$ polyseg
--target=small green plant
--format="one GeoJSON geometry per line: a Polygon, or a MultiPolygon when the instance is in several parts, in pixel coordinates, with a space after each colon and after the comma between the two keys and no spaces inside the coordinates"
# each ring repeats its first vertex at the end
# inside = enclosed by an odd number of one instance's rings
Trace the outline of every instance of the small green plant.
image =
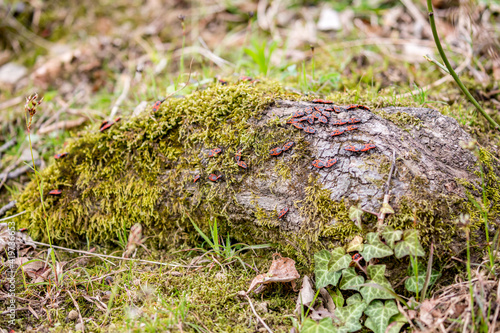
{"type": "Polygon", "coordinates": [[[394,256],[399,259],[409,255],[412,259],[408,270],[409,276],[406,280],[405,287],[409,292],[418,293],[429,280],[429,285],[433,285],[440,276],[439,272],[432,270],[430,277],[425,276],[427,272],[424,266],[418,262],[417,258],[425,255],[416,230],[396,230],[388,226],[380,233],[368,233],[364,244],[359,238],[354,240],[347,247],[348,252],[357,252],[365,259],[366,267],[361,266],[358,256],[351,257],[342,246],[335,248],[331,251],[323,250],[314,254],[316,285],[317,289],[333,286],[337,290],[331,295],[336,305],[333,319],[329,318],[323,319],[318,323],[311,319],[304,320],[302,325],[301,332],[353,332],[363,328],[361,321],[363,314],[366,316],[363,323],[365,327],[377,333],[390,332],[397,333],[407,322],[404,316],[399,312],[396,301],[407,305],[403,298],[397,295],[390,282],[385,275],[386,265],[373,263],[372,259],[379,259],[394,256]],[[352,265],[354,263],[359,269],[359,273],[352,265]]]}
{"type": "Polygon", "coordinates": [[[259,73],[264,76],[268,75],[270,68],[270,63],[271,57],[273,53],[277,47],[277,43],[273,41],[267,47],[267,43],[264,39],[261,44],[257,39],[253,39],[251,43],[252,48],[245,48],[244,52],[252,58],[253,62],[257,65],[259,69],[259,73]]]}

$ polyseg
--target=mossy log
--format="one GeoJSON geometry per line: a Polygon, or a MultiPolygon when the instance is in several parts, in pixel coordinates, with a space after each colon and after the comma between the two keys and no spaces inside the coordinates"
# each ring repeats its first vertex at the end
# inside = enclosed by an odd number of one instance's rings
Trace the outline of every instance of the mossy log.
{"type": "MultiPolygon", "coordinates": [[[[417,227],[425,244],[431,241],[448,251],[458,231],[452,221],[462,212],[469,212],[476,224],[481,218],[467,199],[469,194],[480,199],[482,191],[486,191],[492,219],[499,209],[498,168],[491,164],[491,154],[482,150],[486,177],[492,181],[482,188],[478,158],[459,145],[459,141],[468,142],[472,139],[454,120],[432,109],[391,107],[371,110],[355,109],[331,115],[329,124],[314,123],[316,134],[308,134],[285,123],[292,113],[313,104],[283,91],[279,86],[242,83],[227,86],[216,85],[183,98],[172,98],[163,103],[158,112],[147,110],[136,117],[123,120],[102,133],[95,124],[71,140],[64,151],[69,153],[66,158],[53,161],[42,173],[44,198],[42,207],[36,182],[32,182],[18,198],[20,211],[27,210],[19,222],[20,226],[29,228],[32,237],[46,241],[48,231],[55,243],[75,244],[85,242],[107,244],[138,222],[142,224],[150,242],[161,247],[177,246],[196,237],[192,221],[205,230],[217,218],[222,233],[249,244],[276,243],[283,253],[309,254],[320,248],[329,248],[375,228],[375,217],[365,214],[361,231],[349,217],[349,207],[355,204],[374,212],[380,209],[394,151],[396,156],[395,172],[392,178],[390,204],[396,213],[387,217],[386,223],[397,228],[417,227]],[[332,119],[361,118],[356,130],[332,137],[332,119]],[[330,168],[317,169],[311,164],[314,159],[337,158],[338,162],[330,168]],[[270,149],[283,146],[287,141],[295,141],[295,146],[278,156],[270,156],[270,149]],[[361,146],[372,142],[377,148],[364,152],[345,151],[347,145],[361,146]],[[239,151],[248,168],[243,170],[236,164],[235,155],[239,151]],[[208,157],[209,150],[218,147],[223,151],[215,157],[208,157]],[[207,179],[211,173],[223,175],[216,183],[207,179]],[[53,189],[63,190],[61,196],[55,197],[46,194],[53,189]],[[286,207],[290,209],[282,219],[278,219],[278,211],[286,207]],[[193,182],[194,175],[201,175],[199,182],[193,182]]],[[[350,103],[345,96],[338,94],[335,101],[341,105],[350,103]]]]}

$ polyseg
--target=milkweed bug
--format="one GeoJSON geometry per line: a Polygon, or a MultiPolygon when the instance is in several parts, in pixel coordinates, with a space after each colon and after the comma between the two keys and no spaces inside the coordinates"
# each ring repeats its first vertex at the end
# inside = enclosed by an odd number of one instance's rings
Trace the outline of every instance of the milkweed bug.
{"type": "Polygon", "coordinates": [[[329,168],[330,167],[337,163],[337,159],[335,158],[331,159],[330,159],[326,162],[325,167],[329,168]]]}
{"type": "Polygon", "coordinates": [[[275,156],[277,156],[281,154],[282,153],[282,149],[278,147],[274,148],[270,150],[270,155],[275,156]]]}
{"type": "Polygon", "coordinates": [[[298,129],[304,129],[304,125],[300,123],[293,123],[292,125],[298,129]]]}
{"type": "Polygon", "coordinates": [[[328,123],[328,119],[326,117],[322,116],[318,118],[318,121],[322,123],[326,124],[328,123]]]}
{"type": "Polygon", "coordinates": [[[314,166],[317,168],[323,168],[325,165],[323,161],[319,160],[314,160],[312,164],[314,166]]]}
{"type": "Polygon", "coordinates": [[[316,132],[315,129],[309,126],[307,127],[306,128],[305,126],[304,131],[308,133],[313,134],[316,132]]]}
{"type": "Polygon", "coordinates": [[[242,161],[238,161],[237,164],[239,166],[244,169],[247,169],[247,165],[246,163],[242,161]]]}
{"type": "Polygon", "coordinates": [[[292,141],[290,141],[283,145],[282,150],[285,151],[291,148],[295,143],[292,141]]]}
{"type": "Polygon", "coordinates": [[[67,152],[63,152],[65,153],[62,153],[54,155],[55,160],[56,159],[60,159],[65,157],[69,154],[67,152]]]}
{"type": "Polygon", "coordinates": [[[355,146],[350,145],[350,146],[345,147],[345,150],[349,151],[356,152],[360,151],[360,149],[355,147],[355,146]]]}
{"type": "Polygon", "coordinates": [[[117,117],[116,119],[115,117],[114,123],[119,122],[121,119],[121,117],[117,117]]]}
{"type": "Polygon", "coordinates": [[[361,121],[361,119],[357,118],[350,118],[348,121],[349,125],[350,124],[360,123],[361,121]]]}
{"type": "Polygon", "coordinates": [[[329,135],[331,136],[335,136],[340,135],[344,133],[344,130],[335,130],[329,135]]]}
{"type": "Polygon", "coordinates": [[[350,104],[345,107],[348,111],[349,110],[357,108],[358,105],[356,104],[350,104]]]}
{"type": "Polygon", "coordinates": [[[333,101],[326,100],[320,99],[315,99],[311,102],[316,103],[329,104],[333,104],[333,101]]]}
{"type": "Polygon", "coordinates": [[[214,174],[210,174],[209,177],[208,177],[210,181],[215,182],[220,178],[221,178],[221,175],[218,176],[214,174]]]}
{"type": "Polygon", "coordinates": [[[345,131],[350,131],[358,129],[358,126],[354,125],[350,125],[346,127],[345,131]]]}
{"type": "Polygon", "coordinates": [[[113,125],[113,123],[108,121],[103,121],[100,127],[100,131],[102,132],[109,128],[113,125]]]}
{"type": "Polygon", "coordinates": [[[289,209],[286,207],[282,209],[281,209],[278,215],[278,219],[280,219],[287,213],[289,209]]]}
{"type": "Polygon", "coordinates": [[[365,144],[363,148],[360,149],[360,151],[365,152],[363,151],[368,151],[368,150],[376,148],[376,145],[372,144],[365,144]]]}
{"type": "Polygon", "coordinates": [[[364,258],[358,253],[357,253],[352,256],[352,260],[355,262],[358,262],[362,260],[364,258]]]}
{"type": "Polygon", "coordinates": [[[200,175],[195,175],[193,179],[193,183],[195,183],[200,179],[200,175]]]}
{"type": "Polygon", "coordinates": [[[52,190],[48,193],[51,195],[59,195],[63,192],[60,190],[52,190]]]}
{"type": "Polygon", "coordinates": [[[305,113],[309,115],[310,114],[313,112],[313,108],[311,107],[306,107],[304,110],[305,113]]]}
{"type": "Polygon", "coordinates": [[[305,112],[303,111],[298,111],[292,114],[293,119],[294,118],[296,118],[301,117],[305,115],[305,112]]]}
{"type": "Polygon", "coordinates": [[[348,111],[345,108],[337,106],[333,106],[333,110],[337,113],[344,112],[348,111]]]}
{"type": "Polygon", "coordinates": [[[347,121],[340,119],[336,120],[332,123],[332,125],[336,125],[338,126],[343,125],[347,123],[347,121]]]}
{"type": "Polygon", "coordinates": [[[295,118],[292,118],[288,119],[286,123],[288,124],[292,124],[298,122],[299,120],[295,118]]]}
{"type": "Polygon", "coordinates": [[[165,100],[164,98],[163,100],[159,100],[154,103],[152,109],[153,112],[157,112],[159,109],[159,108],[161,105],[165,100]]]}

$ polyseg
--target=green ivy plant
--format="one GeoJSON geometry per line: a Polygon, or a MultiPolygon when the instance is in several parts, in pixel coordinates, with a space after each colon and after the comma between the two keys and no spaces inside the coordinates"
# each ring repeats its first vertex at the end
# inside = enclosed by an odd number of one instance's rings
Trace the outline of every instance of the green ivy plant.
{"type": "MultiPolygon", "coordinates": [[[[412,259],[408,269],[408,277],[405,282],[405,288],[410,292],[417,293],[423,289],[426,279],[426,267],[417,261],[417,257],[423,257],[425,252],[421,244],[416,230],[396,230],[388,226],[379,233],[368,233],[365,240],[358,236],[346,246],[347,251],[342,247],[335,248],[331,251],[322,250],[314,254],[316,289],[331,286],[335,288],[331,295],[336,306],[333,318],[325,318],[318,322],[307,318],[302,325],[301,333],[321,333],[325,332],[346,333],[361,330],[364,326],[376,333],[398,333],[407,322],[404,316],[399,312],[395,299],[401,300],[394,290],[390,282],[385,276],[386,265],[374,263],[372,259],[378,259],[393,256],[398,259],[408,256],[412,259]],[[352,259],[353,252],[358,252],[368,265],[363,267],[352,259]],[[352,296],[346,298],[347,293],[352,296]],[[352,265],[357,264],[357,268],[352,265]]],[[[428,285],[434,284],[440,276],[439,272],[432,270],[428,285]]]]}

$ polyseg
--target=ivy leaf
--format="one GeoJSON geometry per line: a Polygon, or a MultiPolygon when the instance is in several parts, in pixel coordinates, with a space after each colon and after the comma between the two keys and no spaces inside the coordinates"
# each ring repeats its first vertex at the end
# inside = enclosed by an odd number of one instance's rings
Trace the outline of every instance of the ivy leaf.
{"type": "Polygon", "coordinates": [[[366,262],[367,262],[373,258],[381,258],[389,256],[393,254],[393,250],[389,247],[380,241],[379,237],[377,233],[368,233],[367,236],[368,244],[365,244],[362,252],[360,252],[364,258],[366,262]]]}
{"type": "Polygon", "coordinates": [[[328,270],[328,265],[332,255],[328,250],[322,250],[314,254],[315,266],[316,288],[319,289],[325,287],[330,284],[336,286],[341,276],[341,272],[332,272],[328,270]]]}
{"type": "MultiPolygon", "coordinates": [[[[419,293],[423,288],[425,281],[427,272],[425,266],[420,263],[417,264],[418,268],[418,280],[413,267],[413,263],[408,269],[408,273],[409,277],[405,282],[405,288],[409,291],[415,293],[417,292],[417,285],[419,293]]],[[[429,287],[433,285],[441,275],[441,273],[433,269],[431,271],[431,275],[429,283],[429,287]]]]}
{"type": "Polygon", "coordinates": [[[382,237],[383,235],[384,239],[389,246],[390,248],[394,249],[395,243],[398,241],[400,241],[403,233],[401,230],[395,230],[390,226],[386,226],[383,232],[382,233],[382,237]]]}
{"type": "Polygon", "coordinates": [[[365,313],[368,317],[365,322],[365,326],[371,329],[375,333],[384,333],[389,325],[389,321],[391,317],[399,313],[398,309],[394,301],[390,300],[385,302],[385,304],[381,301],[377,300],[373,302],[366,308],[365,313]]]}
{"type": "Polygon", "coordinates": [[[331,318],[325,318],[320,321],[317,323],[313,320],[309,318],[304,321],[302,328],[300,332],[303,333],[340,333],[340,331],[335,327],[334,326],[331,318]]]}
{"type": "Polygon", "coordinates": [[[355,236],[351,242],[347,245],[347,249],[346,252],[353,252],[357,251],[358,252],[363,250],[363,238],[360,236],[355,236]]]}
{"type": "Polygon", "coordinates": [[[401,329],[407,322],[406,318],[400,313],[399,313],[390,318],[388,330],[386,328],[386,333],[399,333],[401,329]]]}
{"type": "Polygon", "coordinates": [[[359,291],[360,287],[355,286],[359,285],[363,284],[365,280],[363,276],[359,275],[357,275],[354,267],[349,267],[342,272],[342,279],[339,285],[340,289],[347,290],[349,289],[359,291]]]}
{"type": "Polygon", "coordinates": [[[419,240],[417,231],[413,229],[409,229],[404,232],[403,237],[403,241],[397,243],[394,250],[395,256],[399,259],[407,255],[418,256],[424,256],[425,252],[419,240]]]}
{"type": "Polygon", "coordinates": [[[360,294],[358,293],[353,294],[353,295],[346,299],[346,304],[348,305],[352,305],[361,302],[363,302],[363,300],[360,294]]]}
{"type": "Polygon", "coordinates": [[[366,302],[359,302],[340,308],[335,309],[335,314],[338,318],[333,320],[343,329],[346,329],[346,332],[354,332],[359,330],[363,327],[360,323],[360,319],[366,307],[366,302]]]}
{"type": "Polygon", "coordinates": [[[394,291],[391,285],[384,275],[386,269],[386,265],[370,265],[367,269],[368,276],[371,280],[366,281],[365,286],[361,288],[360,292],[364,299],[367,304],[370,304],[371,301],[375,299],[392,299],[396,298],[393,295],[394,291]]]}
{"type": "Polygon", "coordinates": [[[392,207],[387,203],[383,203],[382,208],[381,206],[380,213],[383,214],[393,214],[395,213],[392,207]]]}
{"type": "Polygon", "coordinates": [[[331,254],[331,258],[328,265],[328,270],[334,272],[335,272],[339,271],[348,267],[352,260],[351,256],[345,253],[344,249],[342,247],[338,247],[333,250],[331,254]]]}
{"type": "Polygon", "coordinates": [[[344,306],[344,298],[341,292],[337,289],[334,295],[331,295],[333,301],[334,301],[336,308],[340,308],[344,306]]]}
{"type": "Polygon", "coordinates": [[[363,211],[361,208],[361,204],[357,205],[359,206],[351,206],[349,210],[349,218],[354,221],[359,228],[362,229],[361,226],[363,211]]]}

